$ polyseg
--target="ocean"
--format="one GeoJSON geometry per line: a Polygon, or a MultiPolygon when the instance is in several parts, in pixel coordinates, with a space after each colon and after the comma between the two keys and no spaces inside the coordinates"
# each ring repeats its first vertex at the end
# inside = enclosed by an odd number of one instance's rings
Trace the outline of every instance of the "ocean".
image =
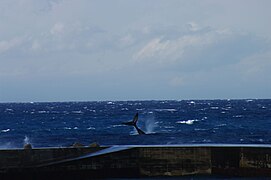
{"type": "Polygon", "coordinates": [[[25,143],[31,143],[33,147],[68,147],[77,142],[87,146],[88,145],[95,142],[101,145],[135,145],[186,144],[212,144],[216,143],[223,144],[271,144],[271,99],[254,99],[232,100],[193,100],[167,101],[163,100],[159,101],[103,101],[97,102],[41,102],[19,103],[0,103],[0,149],[15,148],[22,148],[25,143]],[[138,127],[144,131],[147,135],[138,135],[136,130],[131,126],[122,125],[121,122],[132,120],[137,111],[139,115],[138,127]]]}

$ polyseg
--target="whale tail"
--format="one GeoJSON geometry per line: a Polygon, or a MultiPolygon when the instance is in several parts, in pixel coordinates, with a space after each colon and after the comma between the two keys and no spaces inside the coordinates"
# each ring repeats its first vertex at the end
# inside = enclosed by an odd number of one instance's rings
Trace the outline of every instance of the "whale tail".
{"type": "Polygon", "coordinates": [[[138,114],[137,112],[132,121],[124,122],[121,123],[125,125],[136,126],[138,119],[138,114]]]}
{"type": "Polygon", "coordinates": [[[138,117],[138,113],[137,112],[132,121],[133,125],[133,126],[137,126],[138,117]]]}
{"type": "Polygon", "coordinates": [[[138,114],[137,112],[132,121],[125,122],[121,123],[125,125],[134,126],[135,127],[139,135],[140,134],[147,134],[139,128],[138,128],[137,124],[138,118],[138,114]]]}

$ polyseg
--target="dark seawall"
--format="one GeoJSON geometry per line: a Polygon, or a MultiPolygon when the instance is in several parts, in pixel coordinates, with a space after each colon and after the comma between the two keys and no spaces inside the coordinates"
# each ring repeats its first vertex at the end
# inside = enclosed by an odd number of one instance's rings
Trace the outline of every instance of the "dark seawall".
{"type": "Polygon", "coordinates": [[[99,147],[56,148],[22,149],[0,150],[0,179],[20,179],[24,178],[31,179],[80,179],[124,177],[129,177],[138,178],[142,177],[179,176],[208,176],[237,177],[271,177],[271,146],[267,145],[234,145],[200,144],[198,145],[173,145],[121,146],[99,147]]]}

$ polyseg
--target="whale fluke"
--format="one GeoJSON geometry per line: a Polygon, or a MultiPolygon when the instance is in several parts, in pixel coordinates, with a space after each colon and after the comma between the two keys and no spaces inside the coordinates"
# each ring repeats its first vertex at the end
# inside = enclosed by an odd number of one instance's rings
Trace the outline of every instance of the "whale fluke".
{"type": "Polygon", "coordinates": [[[138,128],[137,124],[138,118],[138,114],[137,112],[132,121],[124,122],[122,122],[122,124],[130,126],[134,126],[136,129],[139,135],[140,134],[147,134],[139,128],[138,128]]]}

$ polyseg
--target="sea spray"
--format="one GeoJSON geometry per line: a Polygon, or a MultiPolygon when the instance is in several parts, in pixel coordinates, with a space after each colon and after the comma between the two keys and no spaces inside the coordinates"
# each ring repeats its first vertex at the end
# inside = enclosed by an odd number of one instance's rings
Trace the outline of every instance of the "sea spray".
{"type": "Polygon", "coordinates": [[[24,145],[29,144],[30,144],[30,140],[28,136],[25,136],[24,141],[24,145]]]}
{"type": "MultiPolygon", "coordinates": [[[[147,134],[151,134],[155,133],[155,128],[157,127],[157,123],[156,123],[154,118],[152,116],[151,118],[147,118],[143,120],[141,120],[145,122],[145,128],[143,127],[141,128],[140,124],[139,127],[141,129],[145,129],[145,133],[147,134]]],[[[137,132],[136,128],[134,128],[132,129],[134,130],[130,131],[130,135],[138,135],[138,130],[137,132]]]]}
{"type": "Polygon", "coordinates": [[[32,149],[32,146],[30,142],[29,137],[25,136],[24,141],[24,147],[22,148],[27,149],[32,149]]]}
{"type": "Polygon", "coordinates": [[[136,129],[137,128],[134,128],[130,131],[130,135],[138,135],[138,133],[136,129]]]}
{"type": "Polygon", "coordinates": [[[154,133],[154,131],[157,126],[156,122],[155,124],[155,120],[152,116],[152,118],[149,118],[145,120],[145,124],[146,132],[147,134],[154,133]]]}

